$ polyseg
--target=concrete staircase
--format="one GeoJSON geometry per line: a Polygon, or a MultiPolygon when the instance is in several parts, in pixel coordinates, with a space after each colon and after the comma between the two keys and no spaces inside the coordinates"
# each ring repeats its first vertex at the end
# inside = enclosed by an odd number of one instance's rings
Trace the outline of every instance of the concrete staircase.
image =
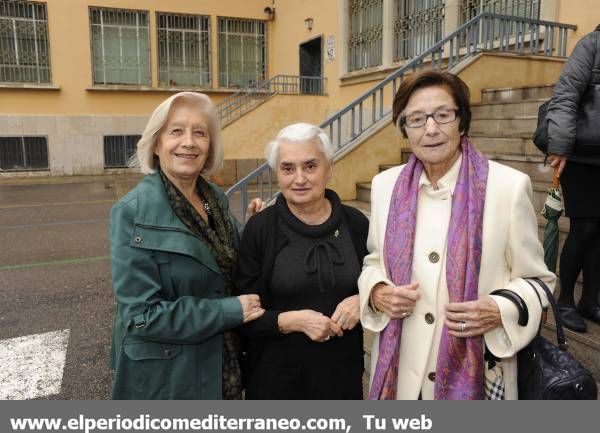
{"type": "MultiPolygon", "coordinates": [[[[552,169],[543,165],[544,157],[534,145],[531,138],[536,128],[538,107],[552,96],[553,85],[483,90],[481,103],[473,104],[470,134],[473,144],[491,159],[519,170],[529,175],[532,181],[534,206],[537,211],[542,209],[552,177],[552,169]]],[[[571,352],[588,368],[592,371],[597,381],[600,381],[600,326],[588,321],[588,333],[580,334],[565,329],[571,352]]],[[[360,209],[368,215],[370,210],[371,182],[357,183],[356,201],[346,202],[360,209]]],[[[553,316],[549,314],[548,322],[543,326],[543,333],[550,341],[555,341],[555,322],[553,316]]],[[[569,228],[568,219],[563,216],[559,221],[561,250],[569,228]]],[[[366,367],[369,367],[370,344],[372,336],[367,334],[365,339],[366,359],[366,367]]],[[[538,214],[539,235],[541,240],[546,220],[538,214]]],[[[402,162],[406,163],[411,153],[410,149],[402,149],[402,162]]],[[[580,276],[576,289],[575,299],[579,299],[582,281],[580,276]]],[[[385,170],[391,166],[381,166],[379,170],[385,170]]],[[[557,294],[560,289],[557,285],[557,294]]]]}

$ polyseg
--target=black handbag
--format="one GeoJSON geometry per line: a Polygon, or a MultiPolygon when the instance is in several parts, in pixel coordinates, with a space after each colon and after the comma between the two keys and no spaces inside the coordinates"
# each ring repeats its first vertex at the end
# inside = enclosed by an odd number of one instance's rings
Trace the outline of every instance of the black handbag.
{"type": "MultiPolygon", "coordinates": [[[[518,395],[520,400],[597,400],[597,388],[596,381],[589,370],[585,368],[567,351],[568,347],[555,301],[552,294],[544,282],[538,278],[532,278],[545,292],[553,310],[556,323],[556,331],[558,347],[541,336],[541,322],[537,334],[529,345],[518,352],[517,356],[518,378],[518,395]]],[[[512,298],[502,293],[493,293],[513,301],[519,310],[520,318],[523,314],[522,311],[524,302],[520,305],[512,298]]],[[[526,280],[533,288],[542,305],[541,299],[533,282],[526,280]]]]}
{"type": "Polygon", "coordinates": [[[548,121],[546,117],[547,115],[548,107],[551,101],[549,100],[540,105],[538,111],[537,126],[533,136],[533,142],[538,149],[546,155],[548,148],[548,121]]]}

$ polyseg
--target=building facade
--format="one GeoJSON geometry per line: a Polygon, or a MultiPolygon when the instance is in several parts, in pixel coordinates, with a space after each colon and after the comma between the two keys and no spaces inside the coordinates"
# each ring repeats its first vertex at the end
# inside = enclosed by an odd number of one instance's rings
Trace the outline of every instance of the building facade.
{"type": "Polygon", "coordinates": [[[417,55],[483,11],[575,24],[579,27],[569,41],[569,52],[578,38],[592,30],[600,21],[597,0],[331,0],[169,0],[53,0],[39,1],[1,0],[0,5],[0,177],[99,174],[127,171],[128,160],[150,113],[159,102],[175,92],[185,90],[205,92],[230,115],[246,87],[258,87],[271,78],[282,95],[262,116],[247,120],[243,116],[225,124],[223,131],[227,160],[261,160],[264,145],[281,126],[297,120],[319,123],[411,58],[417,55]]]}

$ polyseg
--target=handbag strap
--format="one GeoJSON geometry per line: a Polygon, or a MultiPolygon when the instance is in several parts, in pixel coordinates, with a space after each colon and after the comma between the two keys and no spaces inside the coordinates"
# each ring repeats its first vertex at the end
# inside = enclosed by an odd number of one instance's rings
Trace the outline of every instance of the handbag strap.
{"type": "Polygon", "coordinates": [[[518,322],[519,326],[527,326],[528,322],[529,315],[527,306],[523,300],[519,295],[512,291],[507,289],[498,289],[489,293],[489,295],[495,295],[503,297],[511,301],[517,308],[519,313],[518,322]]]}
{"type": "MultiPolygon", "coordinates": [[[[561,319],[559,314],[557,305],[552,293],[548,287],[540,278],[536,277],[528,278],[523,279],[530,285],[531,285],[543,309],[543,304],[540,296],[534,284],[530,280],[534,281],[543,289],[552,308],[556,324],[556,331],[558,346],[560,349],[566,351],[568,348],[568,344],[565,337],[561,319]]],[[[541,332],[542,322],[541,321],[538,330],[538,336],[541,332]]]]}

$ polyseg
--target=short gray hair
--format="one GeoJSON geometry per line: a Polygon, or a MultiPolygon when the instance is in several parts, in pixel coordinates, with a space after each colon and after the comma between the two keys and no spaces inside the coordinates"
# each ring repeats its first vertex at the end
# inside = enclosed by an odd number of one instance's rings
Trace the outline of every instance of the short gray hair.
{"type": "Polygon", "coordinates": [[[137,150],[136,154],[130,161],[130,166],[135,166],[139,165],[141,172],[145,174],[151,174],[155,172],[159,164],[158,158],[154,153],[158,137],[162,129],[166,124],[173,105],[175,102],[180,100],[197,106],[206,116],[210,141],[209,154],[201,173],[205,175],[210,175],[214,174],[220,170],[223,164],[224,154],[219,128],[213,103],[207,95],[195,92],[180,92],[171,96],[158,105],[150,117],[140,139],[137,144],[137,150]]]}
{"type": "Polygon", "coordinates": [[[282,142],[299,143],[315,141],[320,151],[322,151],[327,161],[330,162],[333,160],[334,150],[333,146],[328,136],[320,127],[306,123],[295,123],[284,128],[277,134],[276,138],[266,145],[265,156],[269,165],[272,169],[276,168],[280,145],[282,142]]]}

